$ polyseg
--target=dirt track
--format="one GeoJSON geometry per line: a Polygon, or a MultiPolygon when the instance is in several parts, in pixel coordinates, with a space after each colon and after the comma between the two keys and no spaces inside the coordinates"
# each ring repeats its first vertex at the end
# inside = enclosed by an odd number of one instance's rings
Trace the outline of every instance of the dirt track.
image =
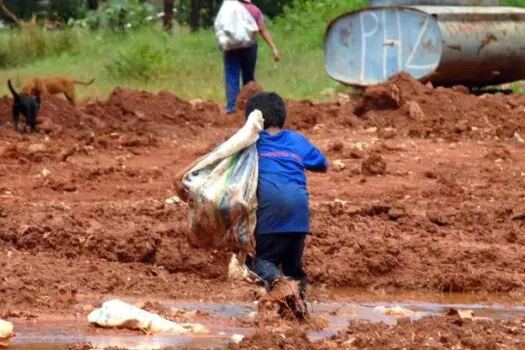
{"type": "MultiPolygon", "coordinates": [[[[496,95],[472,96],[459,89],[428,88],[401,75],[385,85],[368,89],[363,99],[315,104],[308,101],[289,101],[289,127],[307,135],[344,169],[334,166],[328,175],[309,175],[314,234],[307,244],[306,263],[312,284],[321,291],[339,287],[362,288],[381,293],[400,289],[439,292],[508,293],[518,301],[523,300],[525,283],[525,188],[525,97],[496,95]]],[[[132,295],[151,298],[211,299],[233,301],[250,299],[250,288],[245,286],[232,293],[232,286],[224,281],[228,253],[193,249],[186,241],[186,208],[183,204],[167,205],[164,200],[173,195],[171,180],[174,172],[227,138],[242,124],[242,115],[228,119],[217,104],[198,101],[186,102],[169,93],[152,94],[118,89],[105,101],[84,101],[77,112],[59,97],[44,101],[39,135],[17,135],[10,126],[10,100],[0,99],[0,144],[0,308],[6,314],[23,311],[68,313],[79,308],[81,297],[107,295],[132,295]]]]}

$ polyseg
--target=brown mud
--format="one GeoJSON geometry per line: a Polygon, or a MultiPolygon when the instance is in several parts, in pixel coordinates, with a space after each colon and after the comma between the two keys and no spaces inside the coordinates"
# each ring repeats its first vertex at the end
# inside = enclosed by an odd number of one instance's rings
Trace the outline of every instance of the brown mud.
{"type": "Polygon", "coordinates": [[[413,322],[407,319],[401,320],[395,325],[364,323],[357,323],[351,322],[347,329],[330,338],[316,341],[311,341],[305,332],[295,329],[280,331],[265,329],[260,330],[252,336],[244,340],[238,345],[232,344],[227,348],[231,350],[270,349],[295,349],[318,350],[341,349],[465,349],[522,349],[525,345],[525,332],[524,319],[518,319],[502,321],[482,320],[475,321],[469,320],[463,320],[457,317],[426,317],[413,322]]]}
{"type": "MultiPolygon", "coordinates": [[[[382,296],[401,290],[441,293],[477,293],[481,298],[491,293],[504,293],[517,302],[524,301],[525,283],[525,166],[525,97],[510,95],[471,95],[460,89],[431,88],[400,74],[385,84],[367,89],[362,99],[334,102],[288,101],[288,127],[300,131],[322,148],[337,167],[327,174],[308,174],[312,213],[312,236],[308,238],[304,262],[317,297],[328,296],[333,288],[360,288],[382,296]]],[[[192,248],[187,241],[186,204],[166,204],[165,199],[173,196],[172,177],[180,168],[225,140],[242,124],[243,116],[225,116],[220,105],[203,101],[185,101],[168,92],[154,94],[117,88],[106,101],[86,100],[75,110],[63,99],[52,97],[43,101],[39,134],[15,134],[10,121],[10,99],[0,97],[0,318],[27,318],[48,313],[85,315],[85,298],[101,301],[109,295],[236,302],[253,300],[253,287],[246,285],[237,286],[225,281],[229,253],[192,248]]]]}

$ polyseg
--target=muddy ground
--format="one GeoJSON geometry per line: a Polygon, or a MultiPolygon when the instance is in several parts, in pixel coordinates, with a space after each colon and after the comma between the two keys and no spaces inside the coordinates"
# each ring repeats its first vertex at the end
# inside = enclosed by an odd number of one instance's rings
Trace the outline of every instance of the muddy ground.
{"type": "MultiPolygon", "coordinates": [[[[334,290],[342,288],[364,289],[382,296],[398,291],[477,293],[481,297],[501,293],[519,303],[525,299],[525,140],[525,97],[497,94],[474,96],[461,87],[447,89],[424,86],[402,74],[382,85],[368,89],[362,97],[349,97],[336,102],[289,101],[288,127],[302,132],[327,153],[332,167],[328,174],[309,174],[313,235],[308,239],[305,262],[317,298],[332,298],[334,290]]],[[[252,287],[233,285],[225,280],[229,253],[196,249],[187,244],[186,204],[165,204],[165,199],[173,195],[172,176],[186,164],[222,142],[244,122],[242,114],[227,117],[215,102],[185,101],[168,92],[154,94],[117,88],[106,101],[86,100],[76,110],[60,97],[50,97],[43,102],[39,134],[15,134],[10,121],[10,98],[0,98],[0,190],[0,316],[14,317],[26,315],[82,313],[84,302],[119,296],[231,302],[252,300],[252,287]]],[[[369,344],[380,345],[380,338],[369,344]]]]}
{"type": "Polygon", "coordinates": [[[461,319],[457,317],[427,317],[418,321],[400,320],[397,325],[374,324],[368,323],[350,323],[349,327],[335,336],[323,340],[311,341],[305,332],[295,329],[276,331],[267,329],[261,330],[249,338],[237,345],[231,344],[228,350],[244,350],[267,349],[273,350],[284,349],[324,350],[341,349],[409,349],[413,350],[448,349],[478,349],[482,350],[497,349],[523,349],[525,345],[525,325],[522,319],[495,322],[486,320],[474,321],[461,319]]]}

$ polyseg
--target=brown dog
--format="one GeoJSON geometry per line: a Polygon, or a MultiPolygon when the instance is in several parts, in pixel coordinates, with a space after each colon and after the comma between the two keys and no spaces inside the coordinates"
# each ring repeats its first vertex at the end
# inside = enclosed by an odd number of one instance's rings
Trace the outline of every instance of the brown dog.
{"type": "Polygon", "coordinates": [[[37,96],[37,93],[44,94],[49,94],[53,95],[63,93],[68,101],[74,106],[75,104],[75,86],[76,84],[88,86],[94,82],[94,79],[88,82],[77,81],[72,78],[64,76],[57,76],[44,78],[37,77],[33,78],[31,82],[22,89],[23,94],[33,95],[37,96]]]}

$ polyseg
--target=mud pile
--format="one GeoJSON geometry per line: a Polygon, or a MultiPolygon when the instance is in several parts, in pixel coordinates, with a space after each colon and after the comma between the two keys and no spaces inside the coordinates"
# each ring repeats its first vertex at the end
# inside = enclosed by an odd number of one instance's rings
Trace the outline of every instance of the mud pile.
{"type": "MultiPolygon", "coordinates": [[[[66,100],[59,96],[50,96],[43,99],[38,119],[41,130],[49,133],[57,130],[80,131],[84,130],[99,131],[144,131],[159,130],[161,126],[169,125],[179,127],[183,127],[190,131],[208,126],[222,115],[216,103],[198,100],[190,102],[186,101],[171,93],[164,91],[157,94],[120,88],[116,88],[105,101],[94,99],[81,102],[78,109],[70,105],[66,100]]],[[[0,123],[6,123],[11,121],[11,98],[3,97],[0,101],[0,123]]]]}
{"type": "Polygon", "coordinates": [[[220,115],[220,111],[217,104],[200,101],[192,103],[188,102],[169,92],[164,91],[157,94],[150,94],[152,93],[116,88],[105,102],[93,101],[87,103],[84,108],[85,113],[99,119],[106,123],[112,128],[117,130],[126,127],[130,129],[134,129],[141,128],[150,124],[167,124],[192,127],[198,126],[203,127],[212,122],[213,118],[220,115]]]}
{"type": "Polygon", "coordinates": [[[236,104],[239,114],[243,114],[249,99],[259,92],[263,91],[264,89],[262,85],[254,81],[253,81],[242,87],[238,96],[236,104]]]}
{"type": "Polygon", "coordinates": [[[360,322],[350,322],[348,329],[329,339],[312,342],[308,339],[305,333],[300,331],[290,331],[268,330],[260,331],[237,345],[230,345],[228,349],[233,350],[277,349],[303,349],[312,350],[349,349],[472,349],[495,349],[499,348],[520,349],[525,346],[525,328],[522,319],[500,321],[478,320],[463,320],[456,317],[426,317],[420,320],[413,322],[407,319],[401,319],[397,325],[376,324],[360,322]]]}
{"type": "Polygon", "coordinates": [[[451,89],[441,88],[434,88],[428,85],[424,85],[405,73],[400,73],[385,83],[367,88],[362,99],[355,108],[355,113],[363,118],[369,126],[381,128],[394,128],[402,130],[412,137],[438,137],[457,138],[461,136],[466,136],[475,138],[498,137],[504,139],[514,138],[515,133],[525,135],[525,99],[521,96],[497,94],[489,94],[478,96],[472,95],[465,87],[456,87],[451,89]]]}
{"type": "Polygon", "coordinates": [[[305,332],[298,330],[289,330],[282,332],[266,329],[258,332],[244,340],[239,344],[231,344],[228,348],[228,350],[268,349],[298,349],[311,350],[318,349],[309,340],[305,332]]]}
{"type": "MultiPolygon", "coordinates": [[[[95,126],[90,121],[85,119],[80,111],[79,111],[63,98],[55,96],[50,96],[42,99],[40,110],[37,120],[39,124],[39,129],[46,132],[60,131],[61,129],[73,127],[80,128],[95,126]]],[[[0,124],[11,123],[12,119],[11,109],[12,107],[12,98],[2,97],[0,100],[0,124]]],[[[24,117],[20,116],[21,123],[25,122],[24,117]]]]}
{"type": "Polygon", "coordinates": [[[501,348],[520,349],[525,346],[525,330],[522,319],[502,321],[476,320],[462,320],[456,317],[427,317],[415,322],[407,320],[401,320],[395,327],[382,324],[351,323],[347,330],[333,339],[317,343],[319,349],[332,349],[344,346],[350,349],[400,349],[404,348],[423,349],[488,349],[501,348]]]}

